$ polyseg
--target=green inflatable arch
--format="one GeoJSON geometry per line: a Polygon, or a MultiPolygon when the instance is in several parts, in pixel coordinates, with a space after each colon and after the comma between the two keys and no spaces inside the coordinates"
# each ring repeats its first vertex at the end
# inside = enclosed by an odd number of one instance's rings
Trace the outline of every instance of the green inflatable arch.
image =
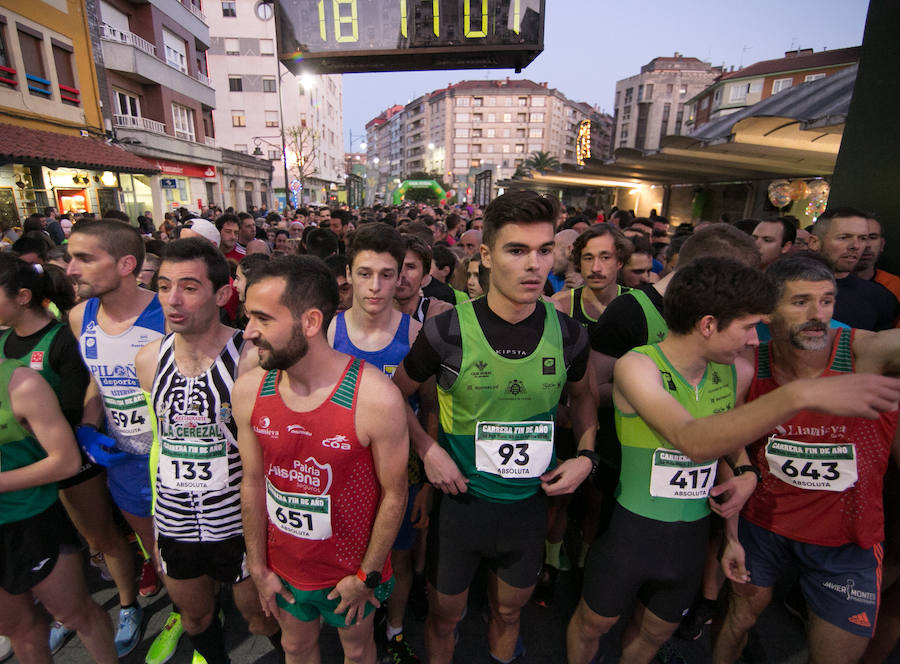
{"type": "Polygon", "coordinates": [[[431,188],[442,200],[446,195],[445,190],[434,180],[405,180],[400,185],[393,193],[393,205],[399,205],[408,189],[414,189],[431,188]]]}

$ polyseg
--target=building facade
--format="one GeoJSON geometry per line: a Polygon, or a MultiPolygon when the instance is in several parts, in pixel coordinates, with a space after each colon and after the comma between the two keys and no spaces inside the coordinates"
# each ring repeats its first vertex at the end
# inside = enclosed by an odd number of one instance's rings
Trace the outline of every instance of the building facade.
{"type": "Polygon", "coordinates": [[[504,80],[464,81],[428,93],[402,106],[394,106],[367,123],[367,153],[369,169],[378,173],[369,177],[388,191],[412,174],[423,172],[439,175],[462,201],[471,188],[476,174],[490,170],[494,181],[511,177],[534,152],[545,152],[563,164],[576,164],[576,143],[581,122],[590,119],[594,128],[591,137],[592,150],[606,150],[601,128],[609,125],[598,109],[581,102],[574,102],[546,83],[508,79],[504,80]]]}
{"type": "Polygon", "coordinates": [[[616,83],[614,132],[611,149],[632,148],[640,150],[657,150],[662,136],[686,134],[686,106],[689,99],[709,86],[722,71],[722,67],[714,67],[693,57],[685,57],[677,52],[671,57],[657,57],[642,67],[639,74],[620,80],[616,83]]]}
{"type": "MultiPolygon", "coordinates": [[[[218,120],[218,144],[230,150],[253,155],[272,163],[272,188],[281,206],[285,199],[285,171],[287,171],[287,197],[294,202],[323,202],[344,178],[342,95],[342,81],[339,75],[297,77],[279,62],[276,51],[275,21],[269,5],[251,0],[229,0],[217,4],[209,13],[211,40],[208,59],[215,91],[218,120]]],[[[236,182],[239,191],[248,183],[236,182]]]]}
{"type": "Polygon", "coordinates": [[[123,208],[122,184],[133,178],[147,178],[157,171],[155,165],[108,143],[101,102],[101,96],[91,39],[90,13],[84,0],[53,0],[38,3],[21,0],[9,0],[0,7],[0,222],[5,226],[16,226],[28,215],[52,206],[63,212],[100,214],[105,210],[123,208]]]}
{"type": "Polygon", "coordinates": [[[829,51],[814,52],[812,48],[785,52],[784,58],[762,61],[746,67],[722,73],[708,86],[685,102],[688,132],[696,130],[712,120],[735,112],[789,88],[830,76],[857,63],[859,59],[860,46],[829,51]]]}

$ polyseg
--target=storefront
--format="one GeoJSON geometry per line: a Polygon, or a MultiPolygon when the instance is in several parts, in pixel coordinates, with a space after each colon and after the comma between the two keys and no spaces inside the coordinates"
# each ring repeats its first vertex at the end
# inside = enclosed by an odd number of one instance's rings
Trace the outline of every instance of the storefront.
{"type": "MultiPolygon", "coordinates": [[[[183,207],[197,213],[212,202],[216,202],[216,195],[219,189],[219,174],[217,166],[155,159],[153,163],[161,172],[154,180],[148,183],[152,193],[155,184],[158,188],[160,209],[155,212],[167,212],[183,207]]],[[[143,183],[139,182],[134,185],[135,199],[144,189],[143,183]]]]}

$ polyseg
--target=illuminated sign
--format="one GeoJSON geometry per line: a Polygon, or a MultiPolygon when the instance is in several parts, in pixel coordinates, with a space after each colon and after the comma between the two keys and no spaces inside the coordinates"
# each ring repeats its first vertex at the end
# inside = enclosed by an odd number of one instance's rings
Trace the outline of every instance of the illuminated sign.
{"type": "Polygon", "coordinates": [[[579,123],[576,145],[576,165],[581,166],[585,165],[585,160],[591,157],[591,122],[588,118],[579,123]]]}
{"type": "Polygon", "coordinates": [[[519,72],[543,50],[544,0],[276,0],[279,57],[292,72],[328,73],[471,68],[514,68],[519,72]]]}

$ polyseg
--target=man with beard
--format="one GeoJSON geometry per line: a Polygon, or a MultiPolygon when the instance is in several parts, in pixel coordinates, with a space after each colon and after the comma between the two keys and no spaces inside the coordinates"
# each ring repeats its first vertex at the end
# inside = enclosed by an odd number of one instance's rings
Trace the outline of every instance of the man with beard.
{"type": "MultiPolygon", "coordinates": [[[[733,585],[728,612],[715,645],[713,662],[721,663],[737,661],[748,631],[771,600],[773,588],[783,568],[799,567],[799,582],[808,605],[810,662],[858,662],[874,630],[879,607],[884,531],[882,485],[891,452],[897,420],[897,410],[868,415],[869,419],[802,410],[780,423],[747,449],[762,478],[741,513],[728,520],[722,566],[733,585]]],[[[748,403],[761,399],[777,388],[813,378],[861,373],[886,374],[900,371],[900,330],[876,332],[829,327],[837,290],[829,265],[814,255],[796,254],[775,261],[766,272],[779,291],[776,307],[770,317],[771,341],[760,345],[756,353],[755,373],[746,396],[748,403]]]]}
{"type": "Polygon", "coordinates": [[[406,502],[406,463],[410,446],[404,419],[384,416],[405,409],[401,395],[380,369],[330,348],[325,333],[337,307],[338,295],[334,277],[318,258],[287,256],[273,260],[251,278],[247,290],[248,323],[244,336],[258,347],[260,367],[238,377],[232,393],[243,472],[241,499],[249,568],[258,588],[264,610],[279,620],[287,663],[318,661],[320,619],[337,628],[347,661],[375,664],[372,611],[387,598],[393,585],[389,552],[399,528],[406,502]]]}
{"type": "Polygon", "coordinates": [[[821,254],[832,266],[837,286],[837,294],[834,306],[834,318],[854,328],[876,331],[891,328],[898,315],[898,300],[892,293],[879,284],[864,280],[852,273],[868,240],[869,229],[866,214],[852,208],[837,208],[828,211],[818,218],[809,241],[809,248],[821,254]]]}
{"type": "Polygon", "coordinates": [[[437,282],[430,274],[432,262],[432,249],[422,239],[410,234],[403,234],[402,238],[406,247],[406,254],[400,270],[400,276],[394,295],[394,304],[398,310],[411,316],[421,324],[427,319],[453,308],[446,300],[424,295],[424,285],[427,279],[432,283],[437,282]]]}
{"type": "Polygon", "coordinates": [[[892,292],[900,300],[900,276],[875,267],[885,247],[885,241],[880,222],[870,215],[867,220],[868,226],[868,237],[853,273],[865,280],[872,281],[880,284],[892,292]]]}

